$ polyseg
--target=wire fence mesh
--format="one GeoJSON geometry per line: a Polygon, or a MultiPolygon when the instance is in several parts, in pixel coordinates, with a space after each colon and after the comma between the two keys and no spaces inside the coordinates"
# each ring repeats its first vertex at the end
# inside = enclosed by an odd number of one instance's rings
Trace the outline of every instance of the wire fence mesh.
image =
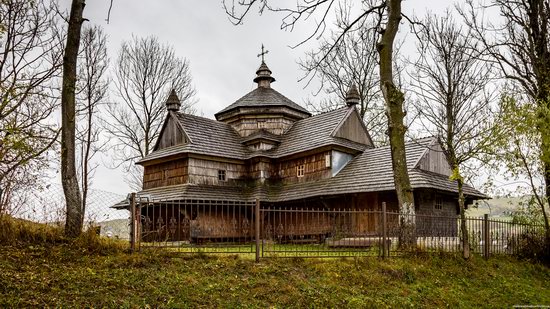
{"type": "MultiPolygon", "coordinates": [[[[13,217],[34,222],[43,224],[63,227],[65,225],[66,211],[65,199],[62,186],[59,184],[51,184],[36,188],[25,192],[20,192],[17,197],[6,209],[7,214],[13,217]]],[[[125,199],[126,196],[106,191],[94,189],[90,189],[87,195],[86,204],[84,209],[83,224],[84,229],[93,228],[102,236],[106,237],[124,239],[129,239],[129,211],[125,210],[113,209],[112,206],[118,202],[125,199]]]]}

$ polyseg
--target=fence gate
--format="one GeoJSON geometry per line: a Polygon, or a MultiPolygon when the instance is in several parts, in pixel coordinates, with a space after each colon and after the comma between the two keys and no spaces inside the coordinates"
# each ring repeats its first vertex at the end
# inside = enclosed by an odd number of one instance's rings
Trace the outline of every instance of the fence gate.
{"type": "Polygon", "coordinates": [[[198,200],[184,200],[174,201],[142,199],[138,197],[133,204],[132,232],[133,246],[137,251],[141,248],[166,248],[175,252],[182,253],[252,253],[256,252],[255,239],[255,203],[224,201],[198,200]]]}
{"type": "Polygon", "coordinates": [[[384,216],[382,211],[353,210],[349,209],[294,209],[270,207],[260,209],[261,227],[261,237],[262,241],[261,252],[262,257],[328,257],[351,256],[379,256],[384,254],[383,245],[384,238],[382,221],[384,216]]]}

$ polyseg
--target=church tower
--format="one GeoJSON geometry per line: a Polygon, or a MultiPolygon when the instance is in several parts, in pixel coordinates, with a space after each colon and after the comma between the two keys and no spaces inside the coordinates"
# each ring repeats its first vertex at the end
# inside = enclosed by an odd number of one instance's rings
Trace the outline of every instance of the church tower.
{"type": "Polygon", "coordinates": [[[275,82],[272,72],[265,63],[264,56],[268,51],[265,52],[262,45],[262,53],[257,56],[262,56],[262,61],[260,66],[256,72],[256,76],[253,81],[258,84],[257,88],[247,94],[215,115],[217,120],[229,124],[238,132],[241,137],[248,137],[247,140],[250,140],[253,149],[267,149],[272,148],[267,145],[263,146],[258,146],[258,142],[253,138],[257,136],[266,141],[270,139],[273,143],[292,126],[294,122],[311,116],[311,114],[305,109],[278,92],[271,87],[271,83],[275,82]]]}

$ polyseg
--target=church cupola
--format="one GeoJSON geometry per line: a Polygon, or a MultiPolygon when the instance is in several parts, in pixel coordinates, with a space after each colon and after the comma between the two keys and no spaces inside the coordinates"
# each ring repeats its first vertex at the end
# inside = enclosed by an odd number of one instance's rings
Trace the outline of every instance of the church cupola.
{"type": "Polygon", "coordinates": [[[177,95],[174,89],[172,89],[168,98],[166,102],[166,107],[168,111],[172,111],[176,112],[180,110],[181,104],[180,100],[177,95]]]}
{"type": "Polygon", "coordinates": [[[264,55],[268,53],[270,51],[264,50],[264,49],[263,43],[262,46],[262,52],[257,56],[260,57],[261,55],[262,61],[261,65],[256,72],[257,76],[255,77],[253,81],[257,83],[258,87],[269,88],[270,88],[270,83],[275,82],[275,78],[271,77],[272,72],[267,66],[265,63],[264,59],[264,55]]]}
{"type": "Polygon", "coordinates": [[[350,107],[359,104],[360,100],[360,95],[355,85],[353,84],[347,93],[346,96],[345,101],[346,99],[346,105],[350,107]]]}
{"type": "Polygon", "coordinates": [[[271,140],[273,136],[282,136],[296,121],[310,117],[312,115],[306,109],[292,101],[271,87],[271,83],[276,80],[271,76],[271,71],[267,66],[263,57],[269,52],[262,46],[261,53],[257,56],[262,58],[261,65],[256,72],[257,76],[253,79],[259,86],[245,95],[219,112],[215,114],[216,120],[230,124],[241,137],[253,136],[252,140],[247,139],[243,142],[254,150],[266,150],[270,147],[277,144],[271,140]],[[267,134],[271,137],[266,138],[267,134]]]}

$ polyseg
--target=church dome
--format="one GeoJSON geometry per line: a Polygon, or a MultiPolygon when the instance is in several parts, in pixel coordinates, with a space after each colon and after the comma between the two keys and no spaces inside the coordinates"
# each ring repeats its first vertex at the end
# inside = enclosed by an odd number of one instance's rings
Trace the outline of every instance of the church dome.
{"type": "MultiPolygon", "coordinates": [[[[295,121],[310,117],[311,113],[301,106],[286,97],[271,87],[271,83],[275,81],[271,71],[263,60],[256,73],[254,80],[259,86],[219,112],[215,114],[216,119],[232,125],[237,132],[242,136],[247,136],[255,133],[259,130],[265,130],[276,135],[282,135],[295,121]]],[[[262,47],[262,57],[265,53],[262,47]]]]}

